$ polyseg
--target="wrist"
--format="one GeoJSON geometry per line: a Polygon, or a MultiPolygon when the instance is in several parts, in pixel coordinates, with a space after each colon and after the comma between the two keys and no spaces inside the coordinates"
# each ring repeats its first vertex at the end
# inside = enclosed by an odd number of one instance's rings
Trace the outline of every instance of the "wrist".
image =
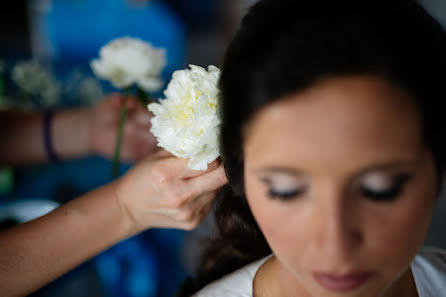
{"type": "Polygon", "coordinates": [[[96,143],[98,142],[94,140],[98,139],[97,138],[94,119],[96,115],[94,109],[92,108],[86,108],[82,110],[82,116],[84,123],[84,128],[86,132],[85,149],[86,153],[90,155],[93,155],[98,153],[98,149],[96,143]]]}
{"type": "Polygon", "coordinates": [[[92,191],[79,198],[73,200],[65,204],[56,210],[58,214],[62,214],[65,218],[58,221],[64,220],[64,225],[68,225],[67,220],[73,223],[80,233],[75,236],[84,238],[80,242],[86,242],[83,246],[91,251],[95,250],[94,254],[107,248],[135,234],[135,229],[125,214],[115,195],[116,192],[115,183],[111,183],[92,191]]]}
{"type": "Polygon", "coordinates": [[[121,178],[111,183],[113,194],[113,198],[119,210],[119,216],[125,231],[126,236],[131,236],[140,232],[144,230],[137,221],[132,214],[125,198],[125,193],[122,189],[122,185],[125,181],[121,178]]]}
{"type": "Polygon", "coordinates": [[[53,143],[53,133],[52,128],[54,113],[54,112],[50,110],[45,112],[44,112],[42,120],[42,131],[44,148],[46,155],[47,160],[53,163],[57,163],[59,160],[59,158],[55,151],[53,143]]]}
{"type": "Polygon", "coordinates": [[[53,143],[55,150],[59,156],[66,158],[80,157],[91,154],[90,136],[91,130],[91,118],[89,109],[81,109],[77,109],[58,112],[58,113],[54,115],[53,124],[52,128],[54,133],[53,143]]]}

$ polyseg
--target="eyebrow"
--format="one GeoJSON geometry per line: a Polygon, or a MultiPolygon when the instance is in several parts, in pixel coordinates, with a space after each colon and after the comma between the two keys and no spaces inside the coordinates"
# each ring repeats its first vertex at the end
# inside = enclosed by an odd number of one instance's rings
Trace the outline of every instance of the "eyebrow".
{"type": "MultiPolygon", "coordinates": [[[[400,160],[388,162],[379,163],[375,165],[369,166],[365,166],[360,168],[356,171],[355,175],[362,175],[368,172],[390,170],[399,168],[404,167],[413,167],[418,166],[421,160],[417,159],[417,160],[410,159],[412,160],[400,160]]],[[[268,167],[263,167],[252,171],[256,174],[275,174],[275,173],[291,175],[296,176],[303,175],[304,171],[294,168],[289,167],[273,166],[266,166],[268,167]]]]}
{"type": "Polygon", "coordinates": [[[389,162],[384,162],[384,163],[366,167],[362,168],[358,171],[358,175],[362,175],[366,173],[366,172],[375,171],[380,171],[396,169],[403,167],[418,167],[421,161],[420,159],[412,159],[410,160],[401,160],[389,162]]]}
{"type": "Polygon", "coordinates": [[[278,173],[282,174],[293,175],[295,176],[303,174],[303,171],[293,168],[288,167],[284,167],[268,166],[269,167],[264,167],[257,169],[254,170],[254,173],[278,173]]]}

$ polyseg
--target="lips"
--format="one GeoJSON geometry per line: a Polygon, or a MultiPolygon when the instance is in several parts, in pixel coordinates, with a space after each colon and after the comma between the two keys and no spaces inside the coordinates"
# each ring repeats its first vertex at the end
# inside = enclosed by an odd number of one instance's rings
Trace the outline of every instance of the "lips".
{"type": "Polygon", "coordinates": [[[314,272],[313,275],[314,278],[321,286],[330,291],[339,292],[344,292],[353,290],[358,288],[364,284],[372,277],[372,273],[368,272],[356,272],[340,275],[325,273],[314,272]]]}

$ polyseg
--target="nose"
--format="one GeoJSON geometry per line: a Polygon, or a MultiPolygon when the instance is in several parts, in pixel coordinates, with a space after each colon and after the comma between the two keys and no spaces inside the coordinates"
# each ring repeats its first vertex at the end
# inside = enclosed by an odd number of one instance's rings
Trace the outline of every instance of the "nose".
{"type": "Polygon", "coordinates": [[[315,205],[312,212],[312,216],[315,216],[313,222],[317,222],[317,227],[314,236],[314,247],[327,264],[340,265],[349,262],[351,258],[363,243],[364,237],[360,222],[360,216],[352,200],[334,191],[329,191],[331,192],[316,200],[315,205]]]}

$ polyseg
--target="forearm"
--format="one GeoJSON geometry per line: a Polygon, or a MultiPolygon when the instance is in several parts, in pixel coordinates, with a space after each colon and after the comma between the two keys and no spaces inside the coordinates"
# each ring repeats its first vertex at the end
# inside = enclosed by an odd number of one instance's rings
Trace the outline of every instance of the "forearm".
{"type": "Polygon", "coordinates": [[[12,112],[4,112],[0,113],[0,165],[20,165],[18,164],[37,162],[46,158],[45,148],[43,143],[42,122],[43,117],[42,114],[36,113],[29,113],[10,111],[12,112]]]}
{"type": "Polygon", "coordinates": [[[54,117],[51,129],[52,137],[52,143],[56,154],[62,159],[69,159],[84,156],[92,153],[91,145],[90,132],[91,118],[89,114],[90,110],[88,109],[75,109],[71,110],[63,111],[54,114],[54,117]]]}
{"type": "MultiPolygon", "coordinates": [[[[44,140],[43,113],[3,112],[0,115],[0,165],[18,165],[43,162],[46,162],[48,158],[44,140]]],[[[56,155],[63,159],[68,159],[86,155],[91,153],[91,142],[89,132],[89,119],[88,110],[84,109],[74,109],[76,110],[59,111],[54,114],[52,120],[47,127],[50,138],[51,144],[56,155]]]]}
{"type": "Polygon", "coordinates": [[[39,219],[7,230],[0,233],[0,295],[5,297],[12,296],[23,296],[51,281],[115,243],[135,233],[131,221],[127,219],[115,196],[114,184],[110,184],[72,201],[39,219]]]}

